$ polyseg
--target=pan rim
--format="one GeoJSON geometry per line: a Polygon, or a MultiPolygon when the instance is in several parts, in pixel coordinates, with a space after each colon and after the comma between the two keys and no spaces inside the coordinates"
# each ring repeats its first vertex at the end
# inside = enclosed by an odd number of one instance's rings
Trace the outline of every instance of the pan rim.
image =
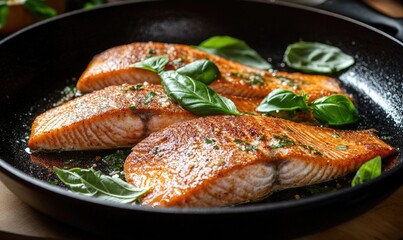
{"type": "MultiPolygon", "coordinates": [[[[367,192],[371,190],[371,187],[377,184],[381,185],[399,172],[403,172],[403,163],[399,164],[387,172],[375,179],[359,185],[353,188],[340,189],[340,190],[333,192],[301,199],[297,201],[289,200],[283,202],[267,203],[253,205],[232,207],[196,208],[155,208],[144,206],[127,205],[101,200],[79,195],[61,188],[49,184],[33,177],[9,164],[6,160],[0,158],[0,172],[7,174],[17,181],[21,181],[25,184],[32,184],[37,187],[61,196],[92,204],[113,208],[134,211],[142,211],[175,214],[179,213],[184,214],[234,214],[266,211],[280,211],[285,209],[296,208],[311,206],[338,198],[338,197],[367,192]]],[[[128,1],[111,3],[88,10],[84,9],[77,10],[62,14],[53,18],[33,24],[8,36],[0,41],[0,46],[15,38],[44,25],[80,14],[85,14],[86,12],[126,5],[139,4],[147,2],[158,2],[158,0],[130,0],[128,1]]],[[[332,17],[355,24],[377,33],[403,47],[403,42],[384,32],[369,25],[345,16],[316,8],[287,2],[269,2],[262,0],[237,0],[240,2],[252,2],[256,3],[277,5],[294,8],[317,13],[332,17]]]]}
{"type": "MultiPolygon", "coordinates": [[[[55,21],[59,21],[66,18],[72,17],[79,14],[84,14],[87,12],[91,12],[103,9],[117,7],[124,5],[140,4],[144,3],[159,2],[165,2],[162,0],[128,0],[122,1],[113,2],[99,6],[97,6],[91,9],[78,9],[68,12],[63,13],[54,17],[37,22],[30,25],[11,34],[0,40],[0,46],[10,40],[26,32],[41,26],[55,21]]],[[[340,19],[340,20],[347,21],[360,26],[368,29],[384,36],[397,43],[403,47],[403,42],[396,38],[370,25],[354,19],[353,18],[336,13],[306,5],[303,5],[291,2],[279,2],[275,0],[274,1],[258,0],[236,0],[234,1],[240,2],[260,3],[261,4],[282,6],[286,7],[299,9],[316,13],[340,19]]],[[[223,0],[226,1],[233,1],[233,0],[223,0]]]]}
{"type": "Polygon", "coordinates": [[[166,208],[157,208],[141,205],[136,205],[116,203],[80,195],[60,187],[54,186],[43,181],[30,176],[24,172],[14,167],[3,159],[0,159],[0,171],[4,174],[9,174],[14,180],[21,181],[26,185],[33,185],[48,192],[64,197],[88,203],[111,208],[127,210],[136,212],[139,211],[159,213],[174,214],[180,213],[193,215],[194,214],[208,215],[225,214],[233,214],[275,211],[297,209],[304,207],[314,206],[319,203],[324,203],[344,196],[357,195],[368,192],[376,185],[383,185],[387,180],[400,172],[403,173],[403,164],[399,164],[376,178],[353,187],[346,188],[337,190],[337,191],[316,195],[296,200],[287,200],[278,202],[264,203],[257,203],[250,205],[245,205],[221,207],[211,207],[207,208],[203,207],[187,208],[174,207],[166,208]]]}

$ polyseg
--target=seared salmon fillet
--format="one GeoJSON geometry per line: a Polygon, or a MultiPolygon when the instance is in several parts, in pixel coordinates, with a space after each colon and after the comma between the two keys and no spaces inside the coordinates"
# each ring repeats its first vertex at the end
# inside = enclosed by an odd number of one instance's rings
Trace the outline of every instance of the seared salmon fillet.
{"type": "Polygon", "coordinates": [[[209,85],[211,88],[218,93],[226,95],[232,95],[248,97],[264,97],[273,90],[280,88],[292,90],[299,94],[303,92],[307,93],[311,101],[321,97],[333,94],[344,94],[343,90],[341,89],[337,80],[324,75],[314,75],[298,73],[272,72],[266,71],[246,66],[199,50],[187,45],[179,44],[172,44],[156,42],[140,42],[114,47],[95,56],[79,79],[77,84],[77,88],[81,93],[86,93],[112,85],[119,85],[123,83],[129,83],[133,84],[145,81],[155,84],[160,82],[159,76],[155,73],[142,69],[130,67],[132,64],[142,61],[152,56],[166,55],[169,59],[168,63],[165,70],[174,70],[194,61],[207,58],[214,62],[218,67],[221,73],[221,77],[209,85]]]}
{"type": "Polygon", "coordinates": [[[373,130],[354,131],[315,127],[276,118],[257,116],[230,116],[211,116],[174,124],[159,132],[153,133],[134,147],[124,163],[125,180],[137,187],[151,187],[151,191],[141,198],[141,203],[155,207],[207,207],[233,205],[260,200],[275,190],[290,188],[319,183],[341,177],[357,169],[365,162],[379,155],[384,159],[397,151],[381,140],[373,130]]]}
{"type": "MultiPolygon", "coordinates": [[[[150,133],[164,128],[173,123],[196,118],[197,116],[185,110],[178,104],[169,99],[161,85],[153,85],[147,83],[134,85],[126,84],[113,86],[81,96],[45,112],[37,117],[34,121],[28,144],[31,150],[80,150],[103,149],[122,147],[131,147],[150,133]]],[[[239,97],[230,97],[237,106],[239,111],[254,112],[262,99],[246,99],[239,97]]]]}

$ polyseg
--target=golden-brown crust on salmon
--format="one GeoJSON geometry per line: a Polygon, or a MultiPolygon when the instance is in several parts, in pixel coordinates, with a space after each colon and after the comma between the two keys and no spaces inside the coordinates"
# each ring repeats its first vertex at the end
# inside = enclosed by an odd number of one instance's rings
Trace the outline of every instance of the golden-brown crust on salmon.
{"type": "Polygon", "coordinates": [[[81,76],[77,84],[78,90],[84,93],[90,92],[111,85],[118,85],[124,83],[129,83],[133,84],[146,81],[155,84],[161,82],[158,75],[150,71],[131,67],[132,64],[142,61],[151,56],[167,55],[170,61],[166,66],[166,70],[176,69],[181,67],[196,60],[208,58],[217,65],[221,73],[221,77],[209,85],[211,88],[218,93],[226,95],[234,95],[248,97],[257,97],[262,98],[275,89],[281,88],[292,90],[299,94],[305,91],[309,96],[311,101],[323,96],[334,94],[345,94],[339,85],[339,81],[327,76],[296,73],[275,72],[271,72],[246,66],[233,61],[204,52],[190,46],[181,44],[172,44],[156,42],[139,42],[111,48],[95,56],[81,76]]]}
{"type": "Polygon", "coordinates": [[[360,165],[376,156],[386,157],[397,151],[381,140],[373,130],[351,131],[309,126],[277,118],[253,116],[212,116],[205,118],[200,118],[172,125],[159,132],[152,134],[132,148],[132,152],[127,158],[124,165],[126,180],[137,187],[149,187],[153,189],[141,199],[143,204],[153,206],[198,207],[232,205],[260,199],[268,195],[270,191],[318,183],[341,177],[357,169],[360,165]]]}
{"type": "MultiPolygon", "coordinates": [[[[82,96],[67,102],[62,105],[49,110],[37,117],[34,121],[28,145],[33,150],[82,150],[103,149],[132,146],[152,132],[162,129],[170,124],[198,117],[186,110],[169,98],[161,85],[153,85],[146,83],[134,85],[126,84],[118,86],[111,86],[82,96]]],[[[240,97],[229,96],[233,100],[239,111],[256,113],[255,110],[262,99],[247,99],[240,97]]]]}

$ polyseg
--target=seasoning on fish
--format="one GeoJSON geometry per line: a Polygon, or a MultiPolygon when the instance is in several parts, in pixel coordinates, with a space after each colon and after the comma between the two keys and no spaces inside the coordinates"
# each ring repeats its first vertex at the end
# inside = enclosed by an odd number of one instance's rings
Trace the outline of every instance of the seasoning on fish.
{"type": "Polygon", "coordinates": [[[161,131],[152,134],[132,148],[132,152],[127,158],[124,165],[126,180],[137,187],[151,187],[151,191],[141,198],[141,204],[157,207],[206,207],[234,205],[261,200],[266,197],[273,191],[319,183],[341,177],[358,169],[360,165],[378,155],[385,158],[396,152],[394,148],[382,141],[373,130],[350,131],[310,126],[276,118],[257,116],[230,116],[211,116],[174,124],[161,131]],[[349,146],[342,149],[338,146],[349,146]]]}
{"type": "MultiPolygon", "coordinates": [[[[112,86],[79,97],[47,111],[37,117],[34,121],[28,145],[31,150],[85,150],[106,149],[122,147],[130,147],[151,133],[162,129],[173,123],[192,119],[197,117],[169,99],[161,85],[154,85],[146,83],[134,85],[126,84],[118,86],[112,86]]],[[[239,111],[256,113],[255,110],[262,99],[246,99],[239,97],[229,97],[237,106],[239,111]]]]}
{"type": "Polygon", "coordinates": [[[262,70],[250,67],[204,52],[187,45],[179,44],[172,44],[156,42],[139,42],[111,48],[95,56],[81,76],[77,84],[77,88],[81,93],[86,93],[112,85],[119,85],[125,83],[134,84],[145,81],[155,84],[160,83],[160,78],[156,73],[142,69],[130,67],[132,64],[143,61],[149,57],[165,55],[169,57],[169,63],[166,65],[165,70],[174,70],[194,61],[208,58],[216,64],[221,72],[221,77],[209,85],[214,91],[220,94],[241,96],[248,97],[264,97],[273,90],[280,88],[292,90],[299,94],[306,92],[310,97],[309,102],[318,98],[334,94],[345,94],[341,88],[337,80],[327,76],[321,75],[314,75],[298,73],[272,72],[262,70]]]}

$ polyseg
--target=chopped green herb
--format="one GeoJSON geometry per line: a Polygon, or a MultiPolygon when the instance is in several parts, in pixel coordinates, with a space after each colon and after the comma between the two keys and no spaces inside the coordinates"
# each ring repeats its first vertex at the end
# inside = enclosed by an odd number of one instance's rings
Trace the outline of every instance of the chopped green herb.
{"type": "Polygon", "coordinates": [[[392,136],[383,135],[379,137],[382,139],[385,140],[391,140],[392,138],[392,136]]]}
{"type": "Polygon", "coordinates": [[[244,74],[243,73],[235,72],[231,72],[230,75],[233,76],[238,77],[249,81],[246,82],[250,85],[260,84],[264,84],[264,79],[262,78],[262,74],[261,74],[258,72],[252,72],[244,74]]]}
{"type": "Polygon", "coordinates": [[[137,110],[137,107],[135,106],[130,106],[129,109],[133,111],[137,110]]]}
{"type": "MultiPolygon", "coordinates": [[[[61,93],[62,94],[62,98],[55,104],[57,106],[62,104],[68,101],[73,99],[79,95],[77,91],[77,89],[75,85],[69,85],[71,86],[66,86],[61,93]]],[[[0,1],[1,3],[1,0],[0,1]]]]}
{"type": "Polygon", "coordinates": [[[279,140],[278,144],[273,144],[269,147],[274,148],[280,148],[288,146],[292,146],[295,145],[295,142],[288,138],[288,136],[284,135],[274,135],[274,138],[278,140],[279,140]]]}
{"type": "Polygon", "coordinates": [[[280,81],[283,86],[287,86],[291,87],[295,90],[299,90],[300,88],[300,87],[296,82],[295,80],[281,76],[275,76],[276,78],[280,80],[280,81]]]}
{"type": "Polygon", "coordinates": [[[262,77],[258,75],[257,76],[251,77],[248,82],[249,85],[262,84],[260,85],[264,84],[264,81],[262,77]]]}
{"type": "Polygon", "coordinates": [[[114,153],[106,156],[101,159],[101,162],[106,165],[106,167],[105,172],[110,175],[113,175],[118,174],[119,178],[124,179],[123,166],[125,160],[132,150],[128,149],[126,150],[118,150],[114,153]]]}
{"type": "Polygon", "coordinates": [[[294,132],[290,127],[286,127],[286,130],[290,132],[294,132]]]}
{"type": "Polygon", "coordinates": [[[156,54],[156,50],[154,49],[149,49],[148,53],[146,57],[149,58],[156,54]]]}
{"type": "Polygon", "coordinates": [[[213,139],[205,139],[205,143],[210,144],[214,142],[217,142],[213,139]]]}
{"type": "Polygon", "coordinates": [[[214,145],[213,148],[215,149],[219,149],[219,146],[218,145],[214,145]]]}
{"type": "Polygon", "coordinates": [[[260,135],[259,134],[258,139],[262,141],[265,140],[265,136],[264,135],[260,135]]]}
{"type": "Polygon", "coordinates": [[[305,145],[306,144],[301,144],[302,147],[309,150],[314,154],[321,156],[323,156],[323,153],[322,153],[315,149],[311,146],[305,145]]]}
{"type": "Polygon", "coordinates": [[[241,147],[239,149],[243,151],[248,152],[252,150],[256,150],[257,148],[258,147],[247,142],[237,139],[236,139],[233,141],[237,144],[241,145],[241,147]]]}
{"type": "Polygon", "coordinates": [[[247,152],[251,151],[252,150],[256,150],[257,148],[257,146],[253,145],[252,145],[249,143],[245,144],[247,145],[242,145],[241,150],[247,152]]]}
{"type": "Polygon", "coordinates": [[[146,104],[150,103],[155,95],[155,92],[149,92],[149,93],[145,99],[144,102],[146,104]]]}
{"type": "Polygon", "coordinates": [[[153,154],[157,154],[159,151],[159,147],[157,146],[153,148],[152,151],[153,154]]]}
{"type": "Polygon", "coordinates": [[[348,146],[346,145],[339,145],[341,146],[337,146],[337,149],[344,151],[348,149],[348,146]]]}
{"type": "Polygon", "coordinates": [[[341,136],[341,134],[337,133],[336,131],[335,133],[331,135],[335,138],[340,138],[341,136]]]}
{"type": "Polygon", "coordinates": [[[134,86],[129,87],[129,90],[136,90],[134,91],[140,90],[143,86],[143,84],[139,83],[134,86]]]}
{"type": "Polygon", "coordinates": [[[231,76],[237,76],[235,77],[245,78],[245,77],[242,73],[236,72],[231,72],[231,76]]]}
{"type": "Polygon", "coordinates": [[[66,87],[63,89],[63,92],[66,98],[67,98],[67,97],[71,99],[75,97],[77,93],[77,89],[75,85],[71,85],[66,87]]]}

